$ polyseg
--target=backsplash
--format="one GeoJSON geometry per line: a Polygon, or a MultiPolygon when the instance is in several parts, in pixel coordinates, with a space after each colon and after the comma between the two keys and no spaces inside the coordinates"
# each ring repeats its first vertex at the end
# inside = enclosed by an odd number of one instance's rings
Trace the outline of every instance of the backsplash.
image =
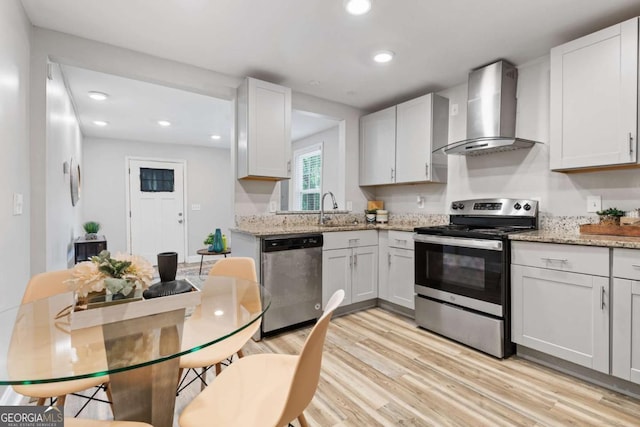
{"type": "MultiPolygon", "coordinates": [[[[309,226],[318,224],[319,214],[264,214],[260,215],[235,216],[236,226],[241,228],[261,226],[268,227],[297,226],[309,226]]],[[[420,214],[409,213],[405,214],[389,214],[389,224],[423,226],[447,224],[449,221],[449,215],[433,214],[420,214]]],[[[352,213],[342,214],[329,214],[331,224],[351,225],[355,223],[360,224],[365,224],[365,215],[352,213]]]]}
{"type": "Polygon", "coordinates": [[[599,219],[596,215],[588,216],[547,216],[541,215],[539,218],[539,229],[547,232],[567,234],[579,234],[579,225],[583,224],[598,223],[599,219]]]}

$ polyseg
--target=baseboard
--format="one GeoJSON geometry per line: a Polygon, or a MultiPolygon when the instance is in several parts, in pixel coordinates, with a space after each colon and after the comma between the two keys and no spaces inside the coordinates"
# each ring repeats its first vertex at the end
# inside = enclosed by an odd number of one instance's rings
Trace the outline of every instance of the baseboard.
{"type": "Polygon", "coordinates": [[[187,257],[186,262],[189,263],[193,263],[200,262],[201,258],[201,256],[197,255],[191,255],[187,257]]]}
{"type": "Polygon", "coordinates": [[[519,345],[517,345],[517,356],[569,375],[608,389],[617,392],[627,395],[636,399],[640,399],[640,385],[578,365],[533,349],[519,345]]]}
{"type": "Polygon", "coordinates": [[[382,308],[389,311],[396,313],[411,319],[415,319],[415,310],[378,298],[377,303],[378,307],[382,308]]]}

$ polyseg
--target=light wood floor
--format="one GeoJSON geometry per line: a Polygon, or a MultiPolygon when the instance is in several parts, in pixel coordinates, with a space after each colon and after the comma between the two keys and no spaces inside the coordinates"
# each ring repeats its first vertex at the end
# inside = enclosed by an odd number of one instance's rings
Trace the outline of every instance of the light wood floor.
{"type": "MultiPolygon", "coordinates": [[[[311,426],[423,426],[440,425],[471,426],[560,426],[570,425],[587,426],[640,425],[640,401],[589,384],[516,357],[501,361],[415,327],[412,321],[377,308],[333,319],[325,346],[322,375],[316,396],[304,414],[311,426]]],[[[245,354],[265,352],[298,353],[309,330],[306,328],[247,345],[245,354]]],[[[110,413],[106,404],[93,403],[83,412],[82,417],[108,418],[110,413]]],[[[177,415],[200,389],[195,383],[179,396],[176,405],[177,415]]],[[[77,403],[76,398],[68,398],[67,415],[77,403]]]]}

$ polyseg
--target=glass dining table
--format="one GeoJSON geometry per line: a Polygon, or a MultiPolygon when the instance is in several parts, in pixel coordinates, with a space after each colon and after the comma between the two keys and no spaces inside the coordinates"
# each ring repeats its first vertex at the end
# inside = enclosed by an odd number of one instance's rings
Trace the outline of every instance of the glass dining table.
{"type": "Polygon", "coordinates": [[[205,279],[190,279],[191,283],[201,292],[200,305],[78,329],[72,329],[69,317],[59,315],[74,301],[72,292],[56,295],[0,311],[0,385],[21,385],[57,382],[108,375],[113,401],[114,419],[119,420],[144,421],[157,427],[172,426],[179,367],[179,357],[225,340],[258,321],[270,306],[271,298],[267,291],[256,282],[225,276],[209,276],[205,279]]]}

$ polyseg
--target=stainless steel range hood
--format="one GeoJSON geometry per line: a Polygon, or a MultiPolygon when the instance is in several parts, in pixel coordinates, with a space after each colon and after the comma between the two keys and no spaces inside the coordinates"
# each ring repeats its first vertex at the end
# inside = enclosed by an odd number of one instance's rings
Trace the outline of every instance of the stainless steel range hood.
{"type": "Polygon", "coordinates": [[[479,155],[531,147],[538,142],[515,137],[517,69],[511,64],[505,61],[500,61],[472,71],[469,76],[468,87],[467,120],[467,139],[450,144],[440,149],[447,155],[479,155]]]}

